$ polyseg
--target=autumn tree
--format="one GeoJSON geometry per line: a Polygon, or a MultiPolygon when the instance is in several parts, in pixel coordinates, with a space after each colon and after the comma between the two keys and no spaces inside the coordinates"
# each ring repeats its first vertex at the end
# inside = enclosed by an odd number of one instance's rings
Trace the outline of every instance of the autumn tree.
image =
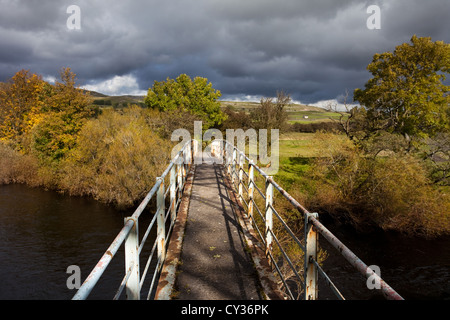
{"type": "Polygon", "coordinates": [[[7,83],[2,83],[0,87],[0,140],[7,141],[11,143],[20,150],[24,150],[26,148],[24,140],[26,136],[30,131],[42,118],[42,110],[44,106],[44,88],[47,86],[40,76],[31,73],[27,70],[21,70],[14,75],[7,83]]]}
{"type": "Polygon", "coordinates": [[[431,37],[420,38],[413,36],[410,43],[405,43],[397,47],[394,51],[374,55],[373,61],[368,65],[368,69],[374,77],[366,83],[365,89],[355,89],[353,98],[366,108],[368,124],[366,132],[377,132],[381,130],[391,133],[397,133],[403,135],[407,138],[412,136],[423,137],[432,136],[439,132],[449,130],[449,110],[450,97],[448,93],[450,87],[443,83],[450,68],[450,45],[440,41],[432,42],[431,37]]]}
{"type": "Polygon", "coordinates": [[[186,111],[196,115],[200,116],[203,121],[203,128],[206,129],[215,125],[220,125],[225,119],[225,114],[221,111],[219,99],[221,95],[220,91],[212,88],[212,84],[205,78],[197,77],[192,80],[187,74],[182,74],[175,79],[166,78],[168,80],[160,82],[155,81],[153,85],[148,91],[145,102],[149,107],[157,109],[161,111],[172,111],[177,110],[181,112],[186,111]]]}
{"type": "Polygon", "coordinates": [[[68,68],[63,68],[60,73],[61,81],[56,81],[56,83],[48,88],[46,93],[45,104],[42,109],[44,113],[41,121],[34,127],[32,135],[32,146],[42,160],[51,161],[57,161],[64,157],[76,144],[77,139],[77,135],[86,121],[93,114],[90,105],[91,100],[88,95],[81,89],[76,86],[75,74],[68,68]]]}

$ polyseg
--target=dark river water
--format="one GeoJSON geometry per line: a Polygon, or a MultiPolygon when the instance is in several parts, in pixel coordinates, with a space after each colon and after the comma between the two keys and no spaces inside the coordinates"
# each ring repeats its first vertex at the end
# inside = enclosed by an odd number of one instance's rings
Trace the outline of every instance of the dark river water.
{"type": "MultiPolygon", "coordinates": [[[[66,269],[71,265],[80,266],[82,282],[85,279],[123,226],[125,214],[91,199],[65,196],[54,192],[31,188],[21,185],[0,186],[0,299],[71,299],[76,290],[68,290],[66,283],[69,276],[66,269]]],[[[99,290],[92,291],[91,297],[97,299],[112,299],[119,285],[124,271],[123,252],[119,252],[117,257],[111,262],[110,267],[105,273],[105,279],[99,282],[99,290]]]]}
{"type": "MultiPolygon", "coordinates": [[[[408,300],[450,300],[450,236],[429,240],[418,237],[409,237],[393,232],[375,231],[368,233],[361,233],[348,226],[337,225],[329,221],[323,221],[324,225],[364,262],[368,265],[377,265],[380,269],[382,278],[404,298],[408,300]]],[[[385,299],[375,290],[369,290],[366,285],[366,279],[361,275],[324,239],[320,238],[320,244],[328,253],[328,257],[324,263],[324,269],[346,299],[385,299]]],[[[323,293],[322,297],[331,297],[328,291],[323,293]]]]}
{"type": "MultiPolygon", "coordinates": [[[[91,199],[65,196],[54,192],[31,188],[21,185],[0,186],[0,299],[61,300],[71,299],[76,292],[67,288],[66,282],[69,276],[66,269],[72,265],[80,266],[81,280],[85,279],[122,227],[124,218],[133,212],[121,212],[91,199]]],[[[377,232],[366,234],[360,234],[350,228],[329,224],[325,225],[368,265],[379,265],[382,277],[406,299],[450,299],[450,237],[433,240],[404,237],[394,233],[377,232]]],[[[379,294],[367,289],[365,279],[354,270],[336,251],[321,240],[321,244],[330,254],[324,265],[325,270],[336,284],[346,299],[379,299],[379,294]]],[[[124,271],[123,252],[120,250],[89,298],[96,299],[112,299],[119,285],[124,271]]],[[[319,288],[319,297],[327,299],[332,297],[322,284],[319,288]]]]}

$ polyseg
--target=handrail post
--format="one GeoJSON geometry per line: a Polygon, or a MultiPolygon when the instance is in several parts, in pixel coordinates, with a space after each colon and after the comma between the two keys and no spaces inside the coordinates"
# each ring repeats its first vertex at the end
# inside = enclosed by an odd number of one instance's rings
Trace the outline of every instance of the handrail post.
{"type": "Polygon", "coordinates": [[[178,194],[178,198],[181,198],[182,196],[182,189],[183,185],[182,176],[182,163],[179,163],[178,161],[177,166],[177,174],[176,172],[177,178],[178,194]]]}
{"type": "Polygon", "coordinates": [[[232,182],[234,183],[236,179],[236,166],[237,150],[234,146],[233,148],[232,161],[232,182]]]}
{"type": "Polygon", "coordinates": [[[242,199],[243,199],[243,158],[244,158],[242,153],[239,153],[239,173],[238,175],[239,179],[238,190],[239,198],[242,199]]]}
{"type": "Polygon", "coordinates": [[[195,158],[197,157],[197,149],[196,140],[194,139],[192,139],[189,145],[190,150],[189,159],[189,170],[196,161],[195,162],[195,158]]]}
{"type": "MultiPolygon", "coordinates": [[[[271,176],[270,176],[266,178],[266,192],[265,196],[266,196],[265,219],[265,225],[266,247],[266,256],[270,256],[269,255],[272,251],[272,233],[271,233],[273,229],[273,217],[272,219],[273,214],[271,206],[272,206],[273,202],[273,186],[271,182],[270,183],[271,176]]],[[[269,264],[272,265],[272,261],[269,257],[269,264]]]]}
{"type": "Polygon", "coordinates": [[[176,206],[177,202],[176,189],[176,168],[174,163],[170,171],[170,201],[171,215],[171,219],[172,223],[175,221],[176,217],[176,206]]]}
{"type": "Polygon", "coordinates": [[[125,218],[125,224],[130,220],[134,220],[134,224],[125,242],[125,273],[132,272],[128,279],[126,283],[126,295],[128,300],[140,300],[140,278],[139,255],[139,242],[137,220],[135,220],[130,217],[125,218]]]}
{"type": "Polygon", "coordinates": [[[252,218],[253,220],[253,201],[254,181],[254,173],[253,160],[250,160],[249,164],[249,168],[248,189],[248,213],[247,211],[248,216],[252,218]]]}
{"type": "Polygon", "coordinates": [[[192,165],[193,161],[194,163],[195,151],[194,140],[191,140],[190,144],[189,145],[189,151],[190,149],[189,156],[189,164],[192,165]]]}
{"type": "Polygon", "coordinates": [[[183,157],[182,166],[182,178],[183,186],[185,181],[187,173],[186,169],[187,161],[186,149],[184,149],[182,153],[182,159],[183,157]]]}
{"type": "Polygon", "coordinates": [[[178,198],[182,198],[181,197],[183,193],[183,165],[183,161],[181,158],[181,156],[177,162],[177,178],[178,194],[178,198]]]}
{"type": "Polygon", "coordinates": [[[221,156],[221,158],[223,162],[226,168],[227,163],[226,156],[226,148],[227,146],[226,141],[224,138],[222,141],[221,156]]]}
{"type": "Polygon", "coordinates": [[[157,192],[157,244],[158,260],[162,263],[165,258],[165,205],[164,192],[165,194],[164,187],[164,179],[158,176],[157,181],[162,180],[157,192]]]}
{"type": "Polygon", "coordinates": [[[317,261],[318,241],[318,234],[313,226],[309,221],[309,219],[311,216],[317,219],[319,215],[316,213],[309,213],[305,215],[305,242],[306,240],[305,249],[306,249],[304,259],[305,285],[304,300],[318,300],[318,270],[313,261],[317,261]]]}
{"type": "Polygon", "coordinates": [[[226,142],[226,158],[227,170],[229,175],[232,176],[232,145],[228,142],[226,142]]]}

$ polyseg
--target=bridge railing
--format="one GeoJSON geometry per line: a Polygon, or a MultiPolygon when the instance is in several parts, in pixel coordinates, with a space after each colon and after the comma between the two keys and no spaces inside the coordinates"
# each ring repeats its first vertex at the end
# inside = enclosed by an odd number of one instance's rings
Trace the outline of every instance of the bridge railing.
{"type": "Polygon", "coordinates": [[[317,213],[311,213],[279,185],[249,158],[232,144],[226,140],[216,143],[213,152],[222,156],[228,173],[243,205],[246,207],[248,216],[266,248],[266,255],[283,285],[285,291],[290,299],[296,299],[295,292],[303,292],[304,300],[314,300],[318,298],[318,275],[322,277],[338,299],[345,299],[339,290],[319,264],[318,253],[318,238],[319,234],[326,240],[354,267],[367,279],[379,284],[381,292],[385,298],[395,300],[404,300],[401,296],[336,237],[320,222],[317,213]],[[297,235],[285,221],[275,207],[274,196],[274,189],[287,200],[293,208],[301,214],[304,220],[304,230],[300,240],[297,235]],[[286,247],[286,242],[290,247],[297,246],[303,253],[303,261],[299,262],[298,256],[290,257],[288,252],[297,252],[286,247]],[[274,230],[274,217],[276,218],[277,228],[284,230],[282,239],[278,238],[274,230]],[[301,290],[295,287],[291,289],[289,283],[295,278],[294,282],[300,284],[301,290]],[[291,271],[288,278],[283,274],[287,267],[291,271]],[[275,244],[278,251],[277,258],[273,254],[275,244]],[[283,240],[287,237],[291,240],[287,242],[283,240]],[[265,208],[259,208],[258,203],[265,208]],[[259,183],[256,181],[259,174],[259,183]],[[260,201],[256,200],[260,195],[260,201]]]}
{"type": "Polygon", "coordinates": [[[151,299],[164,261],[169,238],[177,215],[177,209],[180,202],[188,173],[193,162],[193,156],[198,147],[196,140],[191,140],[176,154],[161,176],[157,178],[155,184],[135,211],[132,216],[126,218],[124,226],[74,296],[72,300],[83,300],[87,298],[122,245],[124,246],[125,256],[125,267],[124,276],[113,299],[118,300],[125,288],[127,299],[140,299],[142,294],[147,276],[152,276],[148,289],[146,298],[151,299]],[[143,236],[139,238],[138,229],[139,216],[148,208],[154,214],[143,236]],[[147,261],[141,267],[141,261],[144,245],[151,239],[155,239],[150,243],[151,247],[147,261]],[[156,206],[152,210],[151,206],[156,206]]]}

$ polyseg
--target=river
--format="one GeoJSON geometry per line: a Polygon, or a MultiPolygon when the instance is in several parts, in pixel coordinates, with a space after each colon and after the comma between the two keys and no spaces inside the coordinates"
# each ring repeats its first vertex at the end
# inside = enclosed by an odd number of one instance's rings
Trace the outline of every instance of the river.
{"type": "MultiPolygon", "coordinates": [[[[125,213],[91,199],[65,196],[58,193],[16,184],[0,186],[0,299],[54,300],[70,300],[76,291],[67,289],[66,281],[71,274],[65,273],[70,265],[80,266],[82,282],[85,279],[123,226],[125,213]]],[[[124,270],[123,258],[116,257],[106,272],[101,289],[93,291],[91,297],[95,299],[111,299],[118,287],[124,270]]]]}
{"type": "MultiPolygon", "coordinates": [[[[132,213],[122,212],[88,198],[65,196],[55,192],[14,184],[0,187],[0,299],[55,300],[70,300],[76,291],[67,289],[66,282],[70,274],[66,273],[68,266],[75,265],[80,267],[82,280],[85,279],[122,227],[124,217],[132,213]]],[[[405,237],[398,234],[385,232],[359,233],[350,228],[324,221],[326,226],[368,265],[379,265],[382,277],[406,299],[450,299],[450,237],[431,240],[405,237]]],[[[365,279],[360,275],[323,240],[319,243],[330,253],[323,267],[347,299],[380,299],[379,294],[366,288],[365,279]]],[[[115,293],[123,275],[123,252],[119,251],[118,256],[114,259],[90,297],[94,299],[111,299],[115,293]]],[[[325,299],[332,298],[324,285],[319,285],[319,297],[325,299]]]]}
{"type": "MultiPolygon", "coordinates": [[[[380,276],[406,300],[450,300],[450,236],[441,237],[436,239],[424,239],[420,237],[410,237],[398,233],[379,230],[368,232],[359,232],[352,227],[334,223],[329,219],[324,218],[323,224],[366,264],[379,266],[381,272],[380,276]]],[[[359,273],[324,239],[320,237],[320,246],[328,252],[328,257],[324,263],[323,268],[335,283],[346,299],[385,299],[375,290],[369,290],[366,285],[366,279],[359,273]]],[[[321,298],[335,297],[326,290],[321,298]]]]}

